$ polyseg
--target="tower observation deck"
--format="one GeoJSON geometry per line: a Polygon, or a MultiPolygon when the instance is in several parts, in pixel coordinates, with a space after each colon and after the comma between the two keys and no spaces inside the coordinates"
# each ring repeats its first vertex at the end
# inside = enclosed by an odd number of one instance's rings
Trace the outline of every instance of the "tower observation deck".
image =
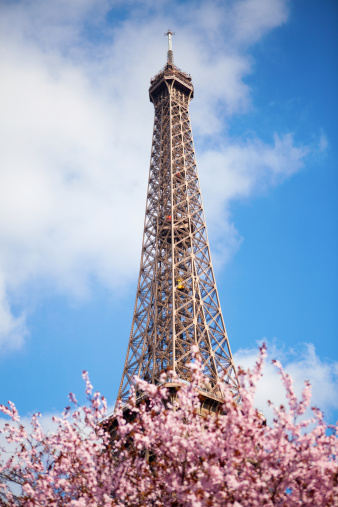
{"type": "Polygon", "coordinates": [[[171,40],[173,33],[169,30],[167,34],[169,43],[167,64],[150,82],[149,97],[155,108],[155,114],[140,269],[134,312],[127,354],[118,395],[122,400],[126,400],[135,375],[153,384],[158,384],[162,372],[170,370],[175,372],[182,383],[189,382],[190,372],[188,365],[191,361],[191,345],[196,344],[202,357],[206,380],[201,389],[209,401],[219,402],[222,398],[222,388],[217,384],[221,377],[238,399],[238,381],[221,310],[210,253],[193,141],[189,112],[189,104],[194,95],[194,91],[191,76],[177,68],[174,64],[171,40]]]}

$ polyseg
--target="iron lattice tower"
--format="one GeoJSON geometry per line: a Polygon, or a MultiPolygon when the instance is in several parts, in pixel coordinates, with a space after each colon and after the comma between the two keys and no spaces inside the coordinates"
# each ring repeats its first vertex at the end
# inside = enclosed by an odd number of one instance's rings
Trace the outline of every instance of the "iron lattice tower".
{"type": "Polygon", "coordinates": [[[202,357],[207,381],[203,389],[211,399],[218,399],[222,396],[216,383],[225,370],[224,381],[229,384],[236,399],[238,395],[238,382],[221,310],[211,259],[196,162],[189,112],[189,104],[194,92],[191,77],[174,65],[171,41],[172,32],[168,31],[169,46],[167,64],[151,81],[149,92],[150,100],[154,105],[155,111],[151,157],[140,270],[130,339],[118,397],[126,400],[135,375],[155,384],[159,382],[160,374],[166,370],[173,370],[183,382],[189,381],[189,369],[187,365],[191,360],[191,344],[197,344],[202,357]]]}

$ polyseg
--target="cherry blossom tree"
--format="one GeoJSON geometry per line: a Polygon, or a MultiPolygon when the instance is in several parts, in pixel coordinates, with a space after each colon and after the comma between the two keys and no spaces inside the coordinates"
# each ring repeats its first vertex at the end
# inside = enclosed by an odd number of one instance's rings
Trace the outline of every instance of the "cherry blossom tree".
{"type": "MultiPolygon", "coordinates": [[[[240,372],[242,402],[236,405],[229,389],[225,390],[222,411],[218,414],[201,418],[199,388],[204,380],[200,361],[194,348],[195,361],[190,364],[191,382],[180,387],[173,401],[164,385],[153,386],[140,379],[135,379],[137,391],[143,393],[144,403],[138,403],[134,390],[125,408],[119,403],[114,414],[114,438],[107,432],[106,401],[98,392],[94,393],[86,372],[84,374],[88,404],[80,408],[74,395],[69,395],[73,408],[67,407],[62,418],[54,418],[58,428],[54,433],[46,434],[39,424],[39,414],[33,416],[29,433],[21,423],[15,406],[11,403],[0,408],[12,420],[1,430],[10,445],[16,445],[16,452],[8,458],[3,457],[0,463],[0,505],[95,507],[100,506],[246,506],[338,506],[338,450],[337,427],[327,425],[320,410],[312,408],[312,418],[304,419],[304,414],[310,403],[310,385],[306,384],[300,401],[295,395],[291,379],[276,362],[285,387],[289,407],[274,407],[275,418],[270,426],[253,406],[256,384],[262,374],[262,365],[265,352],[263,347],[253,372],[240,372]]],[[[163,384],[169,379],[179,381],[171,371],[162,375],[163,384]]]]}

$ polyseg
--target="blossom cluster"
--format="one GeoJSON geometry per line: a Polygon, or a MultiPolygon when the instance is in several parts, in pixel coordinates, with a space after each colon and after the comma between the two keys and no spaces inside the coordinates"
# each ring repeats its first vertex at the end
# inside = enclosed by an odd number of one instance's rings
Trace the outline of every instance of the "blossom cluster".
{"type": "Polygon", "coordinates": [[[275,416],[272,424],[268,425],[253,403],[256,385],[262,374],[263,349],[253,371],[240,373],[241,403],[235,403],[230,389],[225,389],[223,403],[218,413],[201,417],[200,387],[205,381],[197,352],[194,348],[195,361],[190,364],[191,383],[182,383],[173,398],[164,386],[167,380],[180,382],[173,372],[164,373],[158,387],[135,378],[136,391],[143,393],[141,403],[133,391],[127,405],[117,404],[113,418],[107,419],[105,399],[98,393],[94,393],[86,372],[84,376],[89,403],[83,407],[78,406],[74,395],[70,396],[74,408],[67,407],[62,418],[56,419],[59,428],[53,434],[44,434],[36,414],[32,420],[33,431],[28,434],[23,426],[14,405],[0,406],[1,411],[12,419],[2,431],[10,443],[15,443],[18,449],[9,459],[0,461],[0,505],[95,507],[94,506],[236,506],[338,506],[338,451],[337,426],[327,426],[319,409],[312,409],[312,417],[304,421],[304,414],[310,403],[310,386],[306,384],[300,401],[295,395],[291,379],[276,362],[286,390],[288,406],[273,407],[275,416]]]}

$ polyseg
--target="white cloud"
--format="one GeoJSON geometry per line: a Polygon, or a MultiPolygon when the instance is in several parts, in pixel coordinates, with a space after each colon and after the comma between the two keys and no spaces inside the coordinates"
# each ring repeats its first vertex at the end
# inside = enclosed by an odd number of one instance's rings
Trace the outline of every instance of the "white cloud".
{"type": "MultiPolygon", "coordinates": [[[[0,271],[3,282],[2,311],[4,315],[3,336],[17,336],[11,342],[21,345],[25,333],[24,318],[16,319],[11,312],[11,298],[24,292],[38,280],[41,287],[83,297],[89,292],[89,279],[95,278],[113,290],[137,277],[141,240],[152,127],[153,109],[147,98],[149,79],[163,66],[165,55],[165,40],[158,39],[169,22],[176,26],[175,55],[178,65],[192,73],[196,92],[192,115],[194,131],[205,141],[225,127],[226,116],[250,107],[250,90],[243,79],[251,70],[251,62],[243,47],[256,41],[271,29],[286,21],[287,0],[247,0],[235,3],[209,2],[197,6],[191,11],[179,3],[129,2],[129,16],[114,25],[114,8],[124,6],[121,2],[91,0],[71,2],[30,0],[26,2],[6,3],[1,6],[0,64],[2,77],[0,100],[1,115],[0,134],[2,138],[0,184],[0,271]],[[251,22],[248,30],[248,9],[251,22]]],[[[222,230],[223,237],[215,235],[215,250],[222,251],[222,262],[229,258],[240,242],[239,234],[230,219],[229,204],[231,200],[246,197],[278,183],[300,168],[307,149],[295,146],[291,135],[276,135],[274,144],[268,145],[257,139],[240,143],[228,139],[225,147],[200,152],[199,163],[202,180],[209,230],[222,230]]]]}
{"type": "Polygon", "coordinates": [[[283,181],[301,168],[309,148],[294,146],[292,134],[287,134],[281,137],[275,133],[273,145],[267,144],[256,138],[239,143],[229,141],[227,145],[216,150],[207,150],[202,153],[199,158],[201,184],[208,213],[207,217],[210,224],[209,230],[212,241],[216,262],[221,263],[228,259],[239,246],[241,241],[240,235],[231,221],[231,217],[229,209],[231,202],[236,199],[242,199],[261,193],[283,181]]]}
{"type": "Polygon", "coordinates": [[[25,316],[23,315],[15,317],[12,313],[8,299],[5,290],[4,284],[0,274],[0,352],[6,351],[10,351],[18,349],[22,346],[24,338],[27,333],[25,322],[25,316]]]}
{"type": "Polygon", "coordinates": [[[36,51],[32,51],[28,65],[21,56],[8,51],[7,61],[1,63],[5,70],[3,102],[4,120],[1,132],[4,143],[2,153],[3,169],[0,176],[0,228],[6,248],[1,252],[1,265],[11,286],[20,285],[32,276],[45,276],[53,278],[53,282],[79,293],[84,290],[86,276],[93,271],[104,279],[106,275],[114,286],[115,265],[125,274],[132,257],[130,253],[138,244],[135,238],[142,227],[142,218],[134,215],[135,208],[128,206],[131,200],[135,206],[145,199],[145,184],[142,193],[141,181],[145,180],[147,172],[145,159],[143,172],[138,168],[137,158],[140,153],[136,142],[131,154],[128,138],[121,136],[118,130],[118,120],[121,116],[118,105],[110,104],[107,97],[101,98],[97,90],[90,89],[84,73],[57,59],[47,65],[36,51]],[[50,72],[48,66],[52,67],[55,77],[50,72]]]}
{"type": "Polygon", "coordinates": [[[213,205],[217,210],[218,202],[228,202],[232,200],[245,198],[258,193],[281,182],[296,172],[302,167],[304,158],[308,151],[308,147],[295,147],[291,133],[281,137],[275,133],[273,145],[266,144],[258,139],[248,140],[241,143],[231,142],[227,145],[216,150],[208,150],[201,154],[200,163],[205,169],[204,173],[208,174],[203,185],[209,193],[213,192],[213,205]],[[213,185],[214,180],[218,182],[217,186],[213,185]]]}
{"type": "Polygon", "coordinates": [[[234,2],[233,13],[234,30],[233,35],[234,39],[240,43],[253,43],[257,41],[270,30],[283,24],[288,19],[288,2],[283,0],[245,0],[245,1],[234,2]]]}
{"type": "Polygon", "coordinates": [[[323,132],[320,133],[320,134],[318,150],[320,152],[327,152],[328,146],[329,148],[329,143],[326,134],[323,132]]]}
{"type": "MultiPolygon", "coordinates": [[[[312,388],[312,396],[311,405],[320,408],[324,413],[326,420],[332,417],[334,411],[338,410],[338,400],[336,395],[338,388],[338,362],[323,360],[317,355],[313,344],[304,344],[295,350],[285,351],[278,342],[268,344],[268,353],[263,372],[263,378],[259,381],[255,399],[255,406],[263,411],[270,423],[273,417],[272,409],[267,404],[268,399],[277,406],[283,405],[288,406],[283,385],[277,370],[272,363],[272,359],[278,359],[282,364],[286,372],[290,374],[293,379],[293,384],[296,395],[300,397],[306,380],[310,381],[312,388]]],[[[258,349],[240,349],[234,355],[235,364],[245,369],[253,367],[257,359],[258,349]]],[[[310,409],[306,413],[306,417],[311,415],[310,409]]]]}

